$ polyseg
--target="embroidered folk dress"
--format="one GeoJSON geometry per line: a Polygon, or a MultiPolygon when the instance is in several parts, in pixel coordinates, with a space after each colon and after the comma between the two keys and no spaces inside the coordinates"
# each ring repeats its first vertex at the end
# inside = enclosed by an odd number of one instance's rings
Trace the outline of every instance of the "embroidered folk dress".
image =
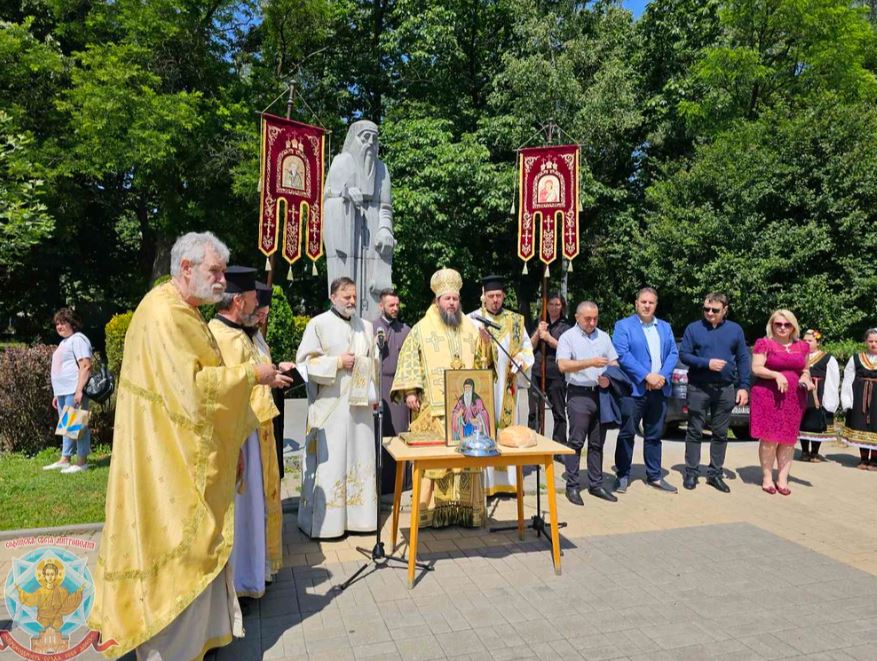
{"type": "Polygon", "coordinates": [[[769,338],[762,338],[757,340],[753,349],[753,354],[766,354],[765,367],[770,370],[781,372],[789,383],[785,393],[779,392],[776,382],[772,379],[757,378],[751,389],[750,414],[750,429],[752,437],[763,441],[779,443],[785,445],[794,445],[797,441],[801,423],[807,403],[807,390],[799,385],[800,376],[806,368],[809,351],[808,343],[799,340],[787,345],[783,345],[769,338]]]}
{"type": "Polygon", "coordinates": [[[858,353],[851,358],[845,369],[842,393],[843,408],[847,410],[842,436],[844,442],[848,445],[877,451],[877,357],[864,353],[858,353]]]}
{"type": "Polygon", "coordinates": [[[804,441],[822,442],[836,440],[836,435],[834,431],[834,415],[839,402],[839,389],[840,383],[839,368],[835,358],[821,351],[809,354],[808,363],[811,379],[817,387],[807,395],[807,407],[802,421],[799,438],[804,441]]]}
{"type": "Polygon", "coordinates": [[[370,532],[375,530],[377,510],[374,422],[371,403],[378,402],[375,381],[377,366],[372,324],[358,317],[346,319],[331,309],[308,321],[296,358],[298,370],[307,374],[309,409],[301,494],[298,513],[298,527],[311,538],[337,538],[347,531],[370,532]],[[357,358],[353,369],[345,369],[339,363],[340,355],[349,352],[357,358]]]}

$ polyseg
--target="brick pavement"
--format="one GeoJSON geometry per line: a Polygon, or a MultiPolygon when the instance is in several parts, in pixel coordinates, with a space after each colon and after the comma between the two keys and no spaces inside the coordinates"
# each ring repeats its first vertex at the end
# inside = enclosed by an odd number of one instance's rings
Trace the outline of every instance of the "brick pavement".
{"type": "MultiPolygon", "coordinates": [[[[877,531],[875,527],[877,474],[854,470],[856,454],[845,448],[823,447],[830,464],[794,464],[790,498],[761,493],[755,443],[739,443],[728,449],[727,474],[732,493],[726,496],[701,483],[697,491],[670,495],[653,492],[637,481],[616,505],[585,496],[585,507],[578,509],[559,497],[564,539],[563,576],[555,577],[546,544],[529,533],[527,542],[518,543],[515,534],[457,529],[423,532],[422,556],[434,560],[436,572],[426,573],[414,591],[406,590],[404,570],[382,569],[340,595],[332,588],[361,565],[356,545],[371,547],[373,536],[359,535],[321,544],[308,540],[295,529],[294,511],[287,514],[284,533],[286,568],[246,619],[247,637],[218,652],[217,659],[335,659],[377,657],[392,659],[492,658],[653,659],[877,658],[877,531]]],[[[671,481],[681,487],[682,443],[664,442],[664,463],[671,481]]],[[[490,504],[495,520],[514,518],[513,500],[490,504]]],[[[0,548],[0,576],[5,576],[18,552],[0,548]]],[[[526,515],[533,514],[535,483],[529,476],[526,515]]],[[[608,475],[612,462],[611,441],[604,464],[608,475]]],[[[633,477],[642,477],[642,464],[636,464],[633,477]]],[[[99,532],[77,535],[99,540],[99,532]]],[[[403,512],[401,533],[407,532],[407,520],[403,512]]]]}

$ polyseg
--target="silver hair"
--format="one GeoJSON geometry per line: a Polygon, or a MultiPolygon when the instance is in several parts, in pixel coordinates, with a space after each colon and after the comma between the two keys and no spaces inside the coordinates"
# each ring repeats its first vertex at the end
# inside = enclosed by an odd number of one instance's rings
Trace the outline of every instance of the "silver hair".
{"type": "Polygon", "coordinates": [[[189,261],[193,264],[200,264],[204,259],[208,247],[214,250],[223,261],[228,262],[230,255],[228,247],[211,232],[207,231],[199,233],[193,232],[186,233],[177,239],[171,251],[170,266],[171,277],[178,277],[181,272],[181,263],[184,259],[189,261]]]}
{"type": "Polygon", "coordinates": [[[586,300],[579,303],[576,310],[577,314],[582,312],[586,309],[590,309],[599,310],[599,309],[596,303],[590,300],[586,300]]]}

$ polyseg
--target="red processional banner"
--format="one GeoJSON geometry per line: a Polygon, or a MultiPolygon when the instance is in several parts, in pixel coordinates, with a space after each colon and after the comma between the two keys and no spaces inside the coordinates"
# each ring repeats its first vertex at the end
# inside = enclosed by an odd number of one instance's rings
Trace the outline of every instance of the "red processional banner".
{"type": "Polygon", "coordinates": [[[563,257],[570,261],[579,254],[579,225],[578,221],[579,195],[578,185],[579,175],[579,149],[577,145],[558,146],[547,146],[521,149],[518,158],[519,173],[518,256],[527,263],[536,254],[538,237],[539,259],[547,265],[553,262],[557,257],[559,237],[563,257]]]}
{"type": "Polygon", "coordinates": [[[278,250],[281,235],[283,237],[281,254],[291,265],[302,256],[302,235],[305,235],[305,254],[314,262],[323,254],[322,222],[325,131],[321,128],[271,115],[262,114],[261,187],[259,230],[259,250],[268,257],[278,250]]]}

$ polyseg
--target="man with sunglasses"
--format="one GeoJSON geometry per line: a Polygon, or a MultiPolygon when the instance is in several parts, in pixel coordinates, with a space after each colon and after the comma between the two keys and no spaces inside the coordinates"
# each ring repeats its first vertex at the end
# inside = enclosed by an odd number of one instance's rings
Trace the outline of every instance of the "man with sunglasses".
{"type": "Polygon", "coordinates": [[[751,376],[751,360],[742,328],[735,322],[727,320],[728,298],[724,293],[712,292],[706,295],[703,305],[703,319],[690,323],[685,331],[679,350],[681,361],[689,365],[687,403],[689,417],[686,440],[684,488],[695,490],[698,480],[704,424],[708,413],[712,437],[710,448],[710,463],[707,473],[707,484],[726,494],[731,491],[723,479],[723,467],[727,445],[727,435],[731,414],[735,406],[747,405],[751,376]]]}

